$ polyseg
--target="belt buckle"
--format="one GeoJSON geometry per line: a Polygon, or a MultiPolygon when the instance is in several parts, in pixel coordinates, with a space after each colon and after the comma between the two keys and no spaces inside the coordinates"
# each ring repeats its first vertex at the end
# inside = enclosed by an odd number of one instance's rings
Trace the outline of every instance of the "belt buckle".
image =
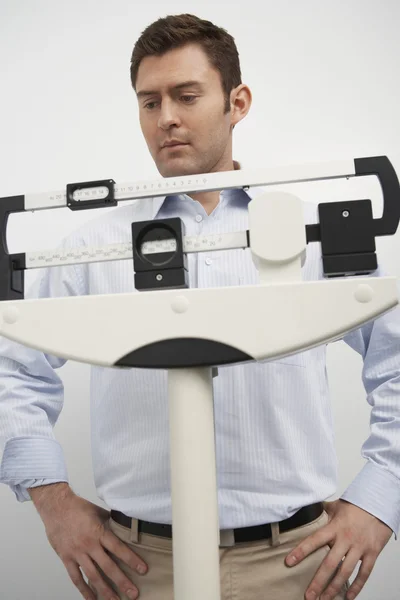
{"type": "Polygon", "coordinates": [[[219,544],[220,547],[231,547],[235,545],[234,529],[220,529],[219,532],[220,543],[219,544]]]}

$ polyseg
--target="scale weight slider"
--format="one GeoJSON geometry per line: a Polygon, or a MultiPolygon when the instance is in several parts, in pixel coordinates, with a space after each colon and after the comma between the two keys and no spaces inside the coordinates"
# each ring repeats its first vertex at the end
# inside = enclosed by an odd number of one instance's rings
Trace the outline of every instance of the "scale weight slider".
{"type": "Polygon", "coordinates": [[[187,256],[183,250],[183,242],[185,234],[185,227],[183,221],[179,218],[172,218],[132,222],[132,239],[133,259],[135,275],[135,289],[143,291],[162,289],[188,288],[188,275],[187,256]]]}

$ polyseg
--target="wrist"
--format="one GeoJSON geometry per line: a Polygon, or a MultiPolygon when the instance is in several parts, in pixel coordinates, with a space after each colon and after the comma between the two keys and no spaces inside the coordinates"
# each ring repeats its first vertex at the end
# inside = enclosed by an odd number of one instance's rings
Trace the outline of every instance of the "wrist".
{"type": "Polygon", "coordinates": [[[65,500],[72,491],[68,483],[64,482],[55,483],[39,486],[32,488],[28,488],[28,492],[30,495],[36,509],[40,512],[48,508],[54,508],[56,505],[65,500]]]}

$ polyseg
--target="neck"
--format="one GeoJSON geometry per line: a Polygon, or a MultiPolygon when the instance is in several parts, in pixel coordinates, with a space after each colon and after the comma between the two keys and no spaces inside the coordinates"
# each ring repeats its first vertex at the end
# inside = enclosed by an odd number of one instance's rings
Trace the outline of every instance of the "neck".
{"type": "MultiPolygon", "coordinates": [[[[188,194],[192,199],[197,201],[201,204],[208,215],[214,210],[219,203],[220,195],[220,190],[209,192],[204,192],[194,193],[188,194]]],[[[228,171],[232,170],[236,170],[240,169],[240,165],[237,161],[231,160],[222,168],[217,168],[214,172],[228,171]]]]}

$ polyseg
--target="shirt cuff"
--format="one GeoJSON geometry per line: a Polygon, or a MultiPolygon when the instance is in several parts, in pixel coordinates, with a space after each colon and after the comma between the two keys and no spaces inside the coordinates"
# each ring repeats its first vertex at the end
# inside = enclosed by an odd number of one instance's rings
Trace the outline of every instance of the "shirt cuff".
{"type": "Polygon", "coordinates": [[[400,526],[400,480],[386,469],[377,465],[371,461],[368,461],[340,498],[360,507],[382,521],[393,530],[396,542],[400,526]]]}
{"type": "Polygon", "coordinates": [[[22,502],[32,500],[27,488],[59,482],[68,482],[68,475],[62,448],[56,440],[43,437],[22,436],[17,438],[11,438],[6,444],[0,469],[0,482],[10,486],[16,495],[18,501],[22,502]]]}
{"type": "Polygon", "coordinates": [[[25,480],[22,484],[14,485],[9,486],[14,493],[16,497],[17,501],[22,502],[28,501],[32,501],[32,499],[28,490],[28,489],[36,487],[41,486],[57,483],[64,482],[68,483],[68,481],[56,479],[33,479],[31,480],[25,480]]]}

